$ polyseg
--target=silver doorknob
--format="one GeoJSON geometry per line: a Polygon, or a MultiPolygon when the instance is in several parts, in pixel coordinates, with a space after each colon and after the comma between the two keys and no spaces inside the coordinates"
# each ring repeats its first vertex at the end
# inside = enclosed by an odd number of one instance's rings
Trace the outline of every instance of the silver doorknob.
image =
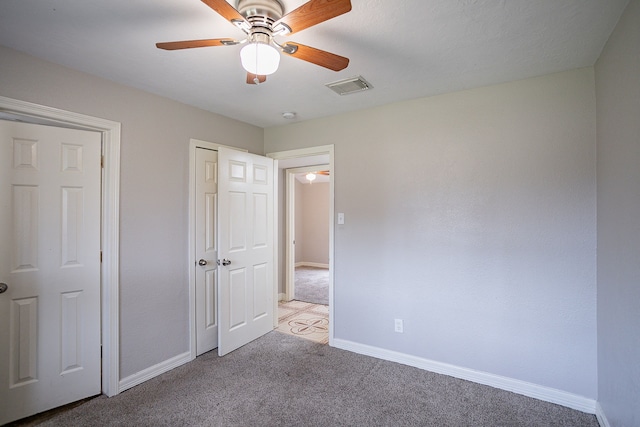
{"type": "Polygon", "coordinates": [[[222,260],[222,265],[225,266],[227,266],[231,264],[231,260],[225,259],[222,260]]]}
{"type": "Polygon", "coordinates": [[[198,265],[203,266],[207,265],[207,261],[203,259],[201,259],[198,261],[198,265]]]}
{"type": "Polygon", "coordinates": [[[5,283],[0,283],[0,294],[6,292],[8,288],[8,285],[5,283]]]}

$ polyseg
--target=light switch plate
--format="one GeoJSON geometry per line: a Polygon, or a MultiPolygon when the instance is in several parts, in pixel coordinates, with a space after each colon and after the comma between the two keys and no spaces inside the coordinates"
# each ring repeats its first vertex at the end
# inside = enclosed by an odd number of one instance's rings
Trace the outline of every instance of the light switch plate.
{"type": "Polygon", "coordinates": [[[344,213],[338,213],[337,219],[338,223],[338,225],[344,225],[345,221],[345,218],[344,213]]]}

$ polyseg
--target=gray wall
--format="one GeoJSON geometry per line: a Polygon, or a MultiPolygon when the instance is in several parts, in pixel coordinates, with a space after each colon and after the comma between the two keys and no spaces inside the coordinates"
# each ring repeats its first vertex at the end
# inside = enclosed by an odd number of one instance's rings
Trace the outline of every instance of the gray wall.
{"type": "Polygon", "coordinates": [[[126,377],[189,350],[188,331],[187,222],[188,174],[188,146],[190,137],[245,148],[254,153],[263,153],[263,135],[262,129],[47,62],[0,46],[0,95],[115,121],[122,123],[121,143],[120,252],[120,378],[126,377]]]}
{"type": "Polygon", "coordinates": [[[533,79],[428,98],[265,130],[265,153],[335,143],[335,212],[345,212],[347,223],[335,229],[334,337],[542,385],[595,399],[597,395],[596,334],[596,238],[595,105],[593,68],[586,68],[533,79]],[[404,334],[394,333],[393,318],[404,318],[404,334]],[[376,174],[362,174],[362,163],[376,174]]]}
{"type": "Polygon", "coordinates": [[[296,263],[302,263],[329,264],[329,183],[318,182],[310,184],[303,184],[296,180],[296,263]]]}
{"type": "Polygon", "coordinates": [[[595,67],[597,103],[597,179],[598,202],[597,210],[598,224],[598,346],[599,402],[611,427],[640,426],[640,173],[640,1],[632,0],[605,47],[595,67]]]}

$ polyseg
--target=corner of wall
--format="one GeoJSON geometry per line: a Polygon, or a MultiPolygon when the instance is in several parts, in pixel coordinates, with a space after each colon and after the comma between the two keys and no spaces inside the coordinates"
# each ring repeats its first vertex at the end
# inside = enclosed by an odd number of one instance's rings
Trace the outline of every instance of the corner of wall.
{"type": "Polygon", "coordinates": [[[604,411],[599,402],[596,402],[596,412],[595,414],[597,419],[600,426],[601,427],[611,427],[611,426],[604,412],[604,411]]]}

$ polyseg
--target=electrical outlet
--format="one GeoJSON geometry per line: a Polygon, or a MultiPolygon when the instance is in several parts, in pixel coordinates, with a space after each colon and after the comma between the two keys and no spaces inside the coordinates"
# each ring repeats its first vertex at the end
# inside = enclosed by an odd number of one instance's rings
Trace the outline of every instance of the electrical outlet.
{"type": "Polygon", "coordinates": [[[394,322],[395,332],[399,333],[403,333],[403,320],[401,319],[394,319],[394,322]]]}

